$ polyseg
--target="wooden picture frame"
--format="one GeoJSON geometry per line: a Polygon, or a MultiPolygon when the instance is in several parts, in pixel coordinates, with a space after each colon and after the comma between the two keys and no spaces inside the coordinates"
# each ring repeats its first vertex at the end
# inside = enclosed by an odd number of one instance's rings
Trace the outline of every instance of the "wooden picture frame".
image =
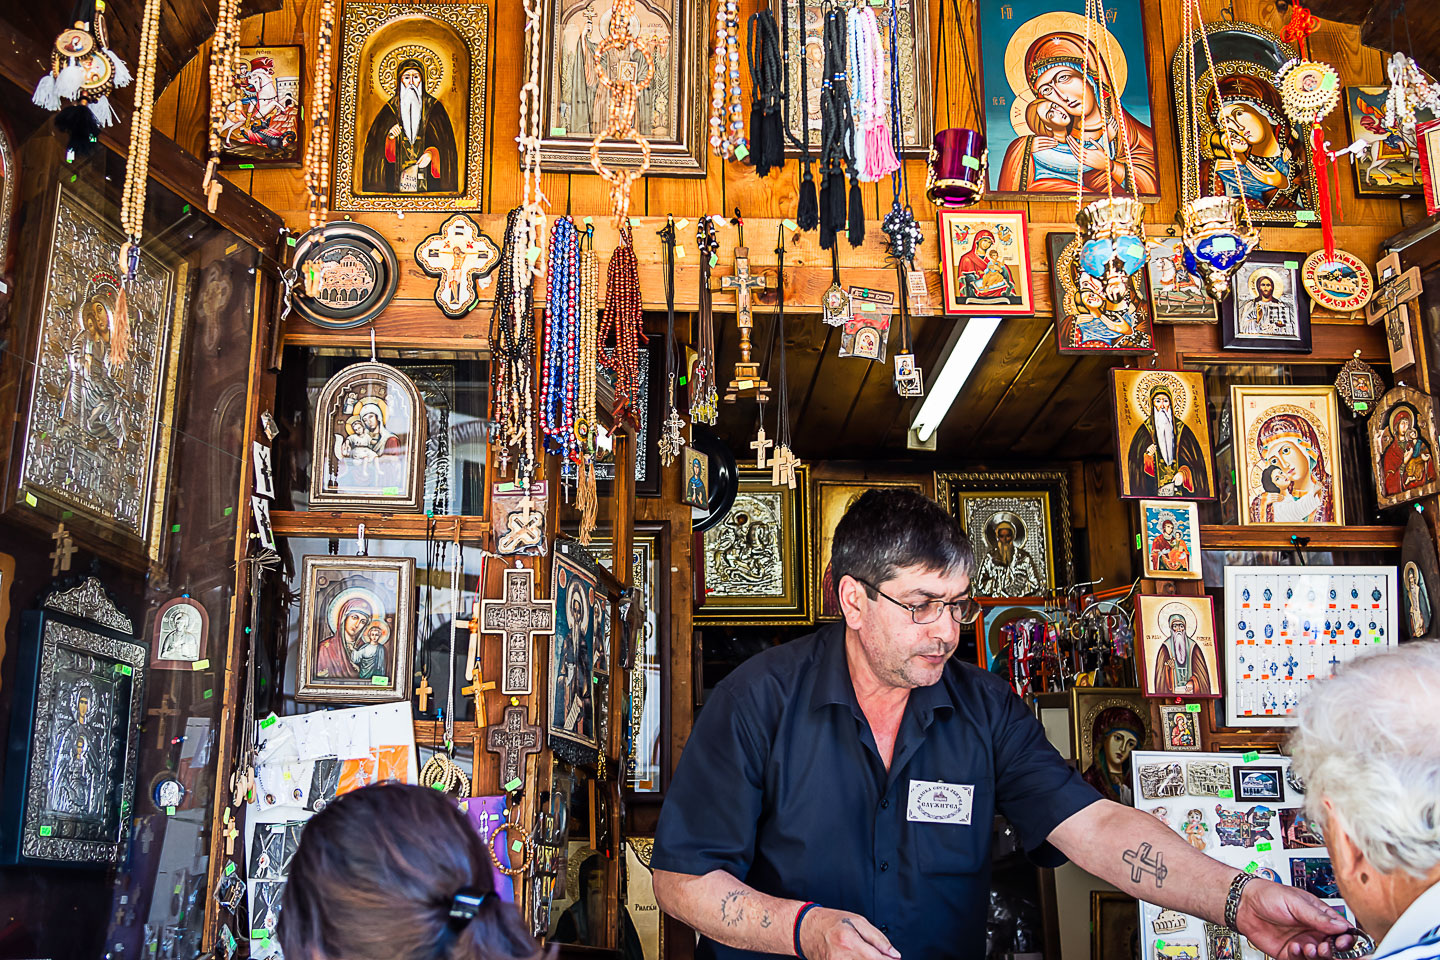
{"type": "Polygon", "coordinates": [[[548,659],[548,716],[545,723],[548,745],[560,758],[577,765],[595,764],[608,724],[607,705],[612,621],[610,600],[600,585],[600,565],[581,549],[567,551],[553,550],[552,596],[556,598],[556,619],[548,659]]]}
{"type": "Polygon", "coordinates": [[[1144,696],[1155,698],[1218,699],[1224,694],[1221,686],[1219,636],[1216,630],[1212,599],[1207,596],[1170,596],[1141,594],[1136,597],[1136,658],[1140,685],[1144,696]],[[1174,651],[1181,635],[1174,633],[1176,620],[1182,620],[1189,668],[1181,666],[1174,651]],[[1179,675],[1189,673],[1188,681],[1182,680],[1179,675]]]}
{"type": "Polygon", "coordinates": [[[1201,564],[1200,524],[1197,504],[1192,501],[1166,500],[1140,500],[1139,504],[1141,523],[1142,576],[1149,578],[1174,579],[1200,579],[1202,575],[1201,564]]]}
{"type": "Polygon", "coordinates": [[[336,211],[428,211],[478,210],[483,200],[490,6],[484,3],[455,4],[426,2],[387,3],[350,0],[341,11],[334,164],[330,207],[336,211]],[[403,63],[418,60],[423,87],[421,129],[413,141],[406,135],[390,136],[400,122],[398,105],[403,63]],[[396,144],[396,153],[412,144],[421,154],[410,163],[385,159],[386,141],[396,144]]]}
{"type": "Polygon", "coordinates": [[[838,620],[841,616],[830,564],[835,529],[843,515],[855,499],[869,489],[903,489],[924,493],[923,483],[917,481],[818,479],[814,481],[815,560],[812,567],[815,620],[820,621],[838,620]]]}
{"type": "Polygon", "coordinates": [[[301,640],[298,652],[296,700],[349,705],[410,700],[414,644],[415,561],[414,557],[312,556],[302,558],[300,608],[301,640]]]}
{"type": "Polygon", "coordinates": [[[1200,727],[1200,713],[1198,704],[1172,703],[1160,703],[1158,707],[1160,724],[1158,745],[1168,751],[1198,752],[1203,749],[1200,727]]]}
{"type": "Polygon", "coordinates": [[[945,315],[1030,316],[1034,311],[1028,228],[1025,211],[941,211],[937,214],[944,290],[944,311],[945,315]]]}
{"type": "Polygon", "coordinates": [[[293,168],[300,167],[306,139],[301,133],[301,119],[306,109],[305,48],[300,44],[284,45],[243,46],[238,49],[241,65],[237,70],[237,93],[223,105],[225,120],[221,130],[220,169],[293,168]]]}
{"type": "MultiPolygon", "coordinates": [[[[1076,198],[1078,165],[1073,153],[1061,146],[1037,152],[1037,138],[1050,137],[1064,144],[1077,123],[1089,119],[1092,130],[1104,112],[1096,107],[1095,116],[1068,116],[1060,94],[1048,100],[1037,91],[1054,84],[1063,72],[1076,79],[1086,58],[1086,36],[1092,48],[1090,63],[1102,63],[1102,85],[1124,111],[1132,167],[1139,172],[1126,175],[1124,183],[1114,183],[1113,191],[1150,200],[1159,199],[1161,174],[1154,131],[1158,121],[1150,95],[1144,6],[1140,0],[1119,0],[1106,6],[1113,17],[1103,38],[1092,20],[1088,24],[1078,4],[1061,11],[1050,0],[983,0],[978,5],[978,61],[989,153],[989,193],[1071,203],[1076,198]]],[[[1106,196],[1105,174],[1089,167],[1081,177],[1087,196],[1106,196]]],[[[1071,104],[1082,96],[1081,82],[1093,88],[1093,79],[1076,80],[1071,104]]],[[[1091,103],[1104,102],[1092,94],[1091,103]]]]}
{"type": "Polygon", "coordinates": [[[1094,960],[1124,960],[1144,955],[1144,939],[1140,932],[1140,918],[1136,898],[1116,891],[1091,890],[1090,895],[1090,914],[1091,948],[1090,957],[1094,960]]]}
{"type": "MultiPolygon", "coordinates": [[[[1397,129],[1386,127],[1384,122],[1389,86],[1345,86],[1343,99],[1347,129],[1347,141],[1364,143],[1362,153],[1350,157],[1356,195],[1360,197],[1380,197],[1409,196],[1421,191],[1420,170],[1417,139],[1414,126],[1408,132],[1403,124],[1397,129]],[[1398,151],[1392,141],[1397,138],[1402,142],[1398,151]],[[1385,176],[1383,183],[1376,175],[1381,173],[1385,176]]],[[[1434,119],[1429,110],[1419,110],[1416,114],[1417,125],[1434,119]]]]}
{"type": "Polygon", "coordinates": [[[156,670],[192,671],[204,668],[195,666],[208,661],[209,635],[209,617],[206,608],[196,600],[186,595],[171,599],[160,605],[153,614],[150,630],[150,668],[156,670]]]}
{"type": "Polygon", "coordinates": [[[364,361],[342,368],[325,383],[316,402],[310,466],[310,509],[346,509],[415,512],[422,510],[424,497],[427,421],[426,408],[413,381],[399,368],[377,361],[364,361]]]}
{"type": "MultiPolygon", "coordinates": [[[[985,525],[991,521],[988,513],[982,521],[978,513],[974,519],[979,526],[974,530],[967,523],[972,509],[984,510],[993,506],[992,512],[1014,511],[1001,501],[1021,497],[1043,501],[1039,508],[1032,508],[1032,512],[1024,517],[1028,523],[1038,518],[1033,509],[1037,509],[1045,515],[1042,520],[1049,559],[1041,573],[1046,579],[1042,589],[1029,595],[1043,594],[1049,587],[1073,581],[1072,535],[1069,503],[1069,478],[1065,470],[998,470],[998,471],[937,472],[935,476],[936,500],[966,528],[976,547],[976,572],[971,593],[976,593],[987,564],[999,570],[1015,563],[1019,553],[1013,554],[1010,564],[1003,563],[1002,552],[997,550],[993,558],[986,546],[985,525]]],[[[1020,600],[1019,594],[1006,599],[1020,600]]],[[[1033,535],[1027,530],[1025,540],[1033,535]]]]}
{"type": "MultiPolygon", "coordinates": [[[[672,177],[705,177],[709,152],[710,45],[713,41],[713,24],[707,7],[694,0],[658,0],[636,6],[639,37],[648,44],[654,68],[651,82],[639,90],[635,127],[650,143],[650,175],[672,177]],[[668,81],[662,91],[659,80],[668,81]]],[[[541,106],[541,162],[549,172],[594,174],[590,159],[591,140],[604,128],[606,117],[597,113],[596,98],[601,87],[593,62],[593,51],[609,18],[610,3],[605,0],[543,0],[541,106]],[[577,60],[583,52],[580,91],[574,82],[577,60]]],[[[609,139],[601,144],[600,158],[607,167],[633,167],[639,164],[640,150],[635,144],[609,139]]],[[[637,67],[642,80],[646,69],[637,67]]]]}
{"type": "Polygon", "coordinates": [[[1181,241],[1174,237],[1149,238],[1146,270],[1153,321],[1157,323],[1215,323],[1218,319],[1217,304],[1209,295],[1201,281],[1188,272],[1184,264],[1184,248],[1181,241]]]}
{"type": "MultiPolygon", "coordinates": [[[[1155,736],[1149,705],[1138,688],[1093,687],[1086,688],[1075,687],[1069,693],[1075,766],[1084,779],[1113,800],[1113,788],[1107,788],[1105,772],[1101,767],[1102,753],[1106,748],[1105,737],[1117,724],[1134,733],[1136,742],[1129,749],[1146,749],[1155,736]]],[[[1128,755],[1124,763],[1128,767],[1128,755]]]]}
{"type": "Polygon", "coordinates": [[[1418,174],[1428,215],[1432,215],[1440,210],[1440,120],[1434,120],[1417,125],[1416,129],[1419,164],[1418,174]]]}
{"type": "Polygon", "coordinates": [[[1419,511],[1407,511],[1408,518],[1401,546],[1399,600],[1403,620],[1402,635],[1412,640],[1440,638],[1440,617],[1436,616],[1435,604],[1440,592],[1440,560],[1437,555],[1434,538],[1424,514],[1419,511]]]}
{"type": "Polygon", "coordinates": [[[1305,353],[1311,352],[1310,298],[1302,286],[1301,269],[1305,255],[1262,250],[1253,252],[1237,270],[1232,280],[1232,294],[1221,303],[1222,345],[1227,350],[1279,351],[1305,353]]]}
{"type": "Polygon", "coordinates": [[[1340,470],[1338,399],[1333,386],[1231,386],[1232,431],[1242,524],[1297,523],[1343,525],[1344,501],[1340,470]]]}
{"type": "Polygon", "coordinates": [[[772,485],[770,469],[741,468],[737,497],[724,518],[701,535],[701,554],[696,561],[697,599],[693,622],[697,625],[774,625],[807,624],[813,621],[811,502],[811,479],[808,465],[798,466],[796,488],[772,485]]]}
{"type": "Polygon", "coordinates": [[[1212,500],[1216,491],[1208,412],[1202,375],[1196,372],[1113,367],[1110,373],[1112,405],[1114,412],[1118,496],[1134,499],[1212,500]],[[1166,396],[1173,423],[1172,454],[1165,454],[1161,435],[1164,431],[1161,395],[1166,396]]]}
{"type": "Polygon", "coordinates": [[[1124,300],[1111,300],[1099,280],[1081,271],[1079,267],[1080,240],[1075,233],[1049,233],[1046,238],[1051,268],[1052,303],[1054,308],[1057,351],[1061,354],[1154,354],[1154,337],[1150,306],[1146,297],[1145,271],[1139,270],[1123,282],[1124,300]]]}
{"type": "Polygon", "coordinates": [[[1434,398],[1415,388],[1397,384],[1378,401],[1367,423],[1378,508],[1385,509],[1420,499],[1440,491],[1440,467],[1437,463],[1437,427],[1434,398]]]}

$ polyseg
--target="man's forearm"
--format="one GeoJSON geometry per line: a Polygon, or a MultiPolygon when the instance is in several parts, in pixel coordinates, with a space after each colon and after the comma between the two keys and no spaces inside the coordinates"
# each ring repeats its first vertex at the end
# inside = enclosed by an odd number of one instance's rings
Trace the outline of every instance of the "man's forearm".
{"type": "Polygon", "coordinates": [[[1225,899],[1237,870],[1203,854],[1151,815],[1110,801],[1100,801],[1071,816],[1051,833],[1049,840],[1080,868],[1107,881],[1131,896],[1222,924],[1225,899]]]}
{"type": "Polygon", "coordinates": [[[664,912],[684,922],[703,935],[731,947],[770,954],[794,955],[793,927],[796,914],[802,905],[800,901],[777,898],[757,891],[724,871],[716,870],[702,877],[656,870],[654,884],[658,903],[664,912]]]}

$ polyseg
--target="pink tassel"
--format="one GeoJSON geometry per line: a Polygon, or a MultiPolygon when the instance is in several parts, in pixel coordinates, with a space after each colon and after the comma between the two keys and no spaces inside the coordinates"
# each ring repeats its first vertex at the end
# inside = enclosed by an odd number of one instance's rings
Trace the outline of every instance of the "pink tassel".
{"type": "Polygon", "coordinates": [[[894,151],[891,135],[887,125],[882,117],[866,132],[866,157],[870,168],[866,178],[872,180],[878,180],[889,175],[900,166],[900,162],[894,151]]]}

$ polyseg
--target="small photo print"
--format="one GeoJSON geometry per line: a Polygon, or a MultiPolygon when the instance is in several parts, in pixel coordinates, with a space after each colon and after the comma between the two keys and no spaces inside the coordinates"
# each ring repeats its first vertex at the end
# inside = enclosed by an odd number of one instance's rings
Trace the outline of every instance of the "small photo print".
{"type": "Polygon", "coordinates": [[[1282,841],[1285,849],[1319,848],[1324,846],[1324,839],[1319,826],[1309,819],[1302,809],[1285,809],[1279,811],[1282,828],[1282,841]]]}
{"type": "Polygon", "coordinates": [[[1283,770],[1278,766],[1262,766],[1240,765],[1235,767],[1233,772],[1235,798],[1237,802],[1283,802],[1285,798],[1283,770]]]}
{"type": "Polygon", "coordinates": [[[1297,857],[1290,860],[1291,884],[1322,899],[1337,899],[1340,895],[1330,859],[1326,857],[1297,857]]]}

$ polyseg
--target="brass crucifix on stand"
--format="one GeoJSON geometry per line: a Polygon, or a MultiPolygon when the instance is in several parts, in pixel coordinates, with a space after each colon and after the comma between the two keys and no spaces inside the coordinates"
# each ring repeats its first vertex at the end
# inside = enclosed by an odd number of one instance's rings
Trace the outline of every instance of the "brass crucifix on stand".
{"type": "Polygon", "coordinates": [[[769,397],[770,385],[760,377],[759,363],[752,360],[752,339],[753,322],[751,291],[765,289],[768,285],[768,277],[749,274],[748,248],[743,245],[743,222],[739,222],[741,242],[735,249],[735,270],[732,276],[721,278],[722,289],[734,290],[736,295],[736,321],[740,336],[739,349],[741,358],[735,365],[733,378],[729,383],[723,398],[727,402],[734,402],[741,396],[748,396],[753,392],[761,401],[769,397]]]}

